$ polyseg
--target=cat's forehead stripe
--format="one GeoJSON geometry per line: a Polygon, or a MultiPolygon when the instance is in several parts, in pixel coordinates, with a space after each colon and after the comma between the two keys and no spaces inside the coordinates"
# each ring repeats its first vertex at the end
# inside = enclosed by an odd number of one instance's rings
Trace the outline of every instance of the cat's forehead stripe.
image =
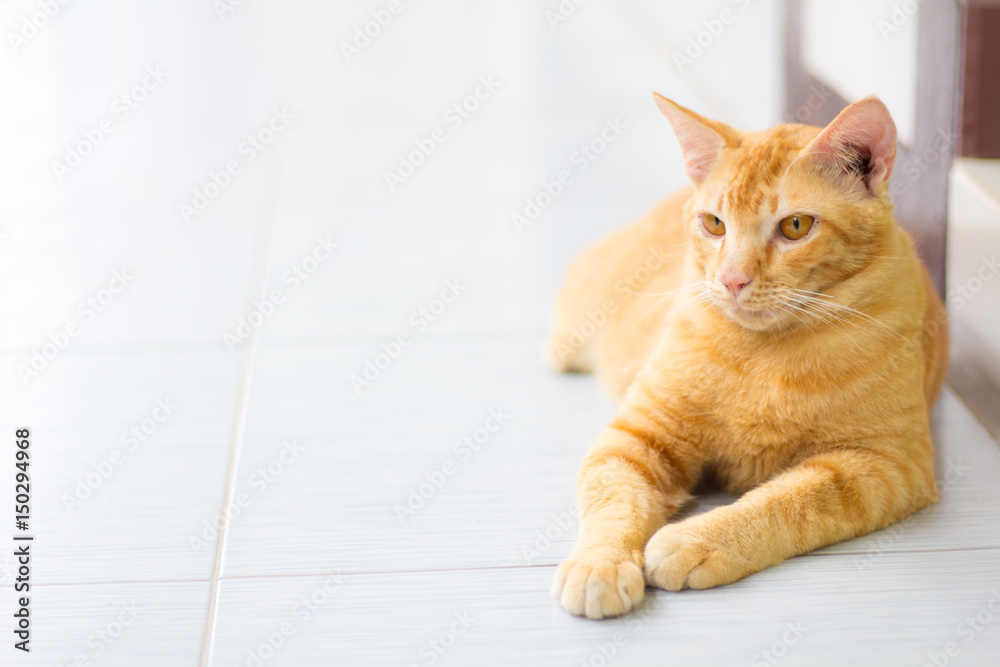
{"type": "MultiPolygon", "coordinates": [[[[743,215],[751,216],[759,214],[764,199],[771,191],[780,181],[785,169],[799,149],[799,145],[788,138],[772,136],[763,141],[751,143],[746,141],[736,154],[736,161],[733,165],[733,174],[727,194],[729,209],[743,215]]],[[[771,196],[769,208],[772,214],[777,210],[777,196],[771,196]]]]}

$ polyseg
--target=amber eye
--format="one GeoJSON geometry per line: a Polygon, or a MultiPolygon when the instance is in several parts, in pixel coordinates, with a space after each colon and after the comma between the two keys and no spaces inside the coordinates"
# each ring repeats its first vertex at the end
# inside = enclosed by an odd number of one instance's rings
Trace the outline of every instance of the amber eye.
{"type": "Polygon", "coordinates": [[[721,236],[725,234],[725,225],[717,216],[703,212],[700,217],[704,228],[710,234],[714,236],[721,236]]]}
{"type": "Polygon", "coordinates": [[[798,240],[804,237],[808,232],[814,223],[814,217],[806,215],[793,215],[785,218],[780,221],[778,228],[781,234],[786,238],[790,240],[798,240]]]}

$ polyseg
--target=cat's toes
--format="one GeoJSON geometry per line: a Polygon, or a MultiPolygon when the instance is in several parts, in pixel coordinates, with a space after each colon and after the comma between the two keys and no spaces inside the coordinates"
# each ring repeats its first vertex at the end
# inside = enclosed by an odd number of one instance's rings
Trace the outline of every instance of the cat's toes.
{"type": "Polygon", "coordinates": [[[686,588],[705,589],[734,582],[750,572],[746,559],[730,552],[725,545],[717,543],[680,523],[665,525],[648,542],[645,552],[645,579],[650,585],[671,591],[679,591],[686,588]]]}
{"type": "Polygon", "coordinates": [[[644,597],[645,584],[641,568],[629,559],[605,555],[585,554],[581,556],[573,555],[560,565],[553,583],[552,593],[566,610],[575,615],[596,619],[618,616],[632,610],[644,597]]]}

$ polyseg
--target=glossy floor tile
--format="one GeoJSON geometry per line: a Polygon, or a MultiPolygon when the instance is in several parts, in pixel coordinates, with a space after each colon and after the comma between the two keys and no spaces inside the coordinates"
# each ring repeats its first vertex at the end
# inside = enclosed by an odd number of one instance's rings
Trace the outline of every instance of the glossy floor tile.
{"type": "Polygon", "coordinates": [[[198,664],[210,587],[208,582],[172,582],[106,583],[98,585],[59,585],[38,587],[32,598],[35,627],[30,645],[30,656],[4,664],[83,665],[108,665],[126,667],[138,664],[170,666],[198,664]]]}
{"type": "MultiPolygon", "coordinates": [[[[224,351],[180,352],[144,352],[70,353],[58,358],[27,386],[7,376],[0,386],[0,401],[4,406],[3,427],[12,434],[15,428],[30,428],[32,492],[30,531],[38,536],[40,554],[32,574],[39,584],[211,578],[217,542],[205,525],[218,519],[225,490],[240,381],[240,358],[224,351]]],[[[0,485],[5,497],[14,497],[14,475],[4,475],[0,485]]],[[[6,548],[0,562],[12,564],[6,548]]]]}
{"type": "Polygon", "coordinates": [[[860,575],[850,556],[804,556],[725,588],[675,594],[651,590],[636,615],[597,624],[565,614],[548,598],[547,587],[555,567],[506,568],[384,574],[234,579],[223,582],[212,662],[219,664],[245,664],[254,653],[277,665],[322,664],[330,660],[359,665],[412,664],[567,665],[592,664],[660,665],[667,661],[703,665],[767,664],[768,655],[790,665],[885,664],[919,664],[954,643],[965,664],[988,664],[1000,639],[1000,625],[975,621],[978,615],[995,618],[1000,582],[996,551],[947,551],[932,558],[910,553],[895,554],[877,578],[860,575]]]}

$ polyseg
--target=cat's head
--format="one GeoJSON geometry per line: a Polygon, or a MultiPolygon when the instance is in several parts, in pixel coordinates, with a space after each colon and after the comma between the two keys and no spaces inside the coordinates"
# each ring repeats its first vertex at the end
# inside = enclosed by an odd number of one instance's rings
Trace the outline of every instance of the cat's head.
{"type": "Polygon", "coordinates": [[[864,269],[880,253],[894,225],[887,189],[896,153],[896,128],[884,103],[871,96],[849,106],[825,128],[786,124],[759,132],[744,132],[701,116],[657,95],[657,105],[672,124],[682,150],[687,174],[695,186],[686,221],[695,265],[704,280],[705,297],[734,322],[753,330],[772,330],[794,325],[804,319],[805,302],[822,303],[822,296],[864,269]]]}

